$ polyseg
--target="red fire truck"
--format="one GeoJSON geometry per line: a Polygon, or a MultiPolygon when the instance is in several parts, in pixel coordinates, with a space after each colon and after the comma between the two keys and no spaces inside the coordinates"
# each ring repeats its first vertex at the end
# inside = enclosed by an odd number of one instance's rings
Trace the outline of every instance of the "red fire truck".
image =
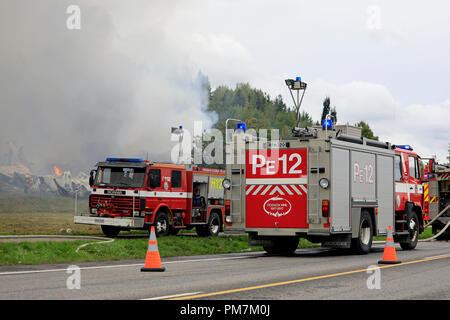
{"type": "Polygon", "coordinates": [[[229,212],[225,210],[223,182],[225,171],[218,169],[201,168],[196,166],[155,163],[145,160],[133,158],[107,158],[106,161],[97,163],[97,169],[91,172],[91,194],[89,198],[89,213],[74,216],[74,222],[81,224],[100,225],[105,235],[112,237],[116,236],[121,230],[142,229],[148,229],[154,224],[157,236],[174,235],[182,229],[191,229],[195,226],[198,236],[217,236],[222,231],[226,216],[229,212]]]}

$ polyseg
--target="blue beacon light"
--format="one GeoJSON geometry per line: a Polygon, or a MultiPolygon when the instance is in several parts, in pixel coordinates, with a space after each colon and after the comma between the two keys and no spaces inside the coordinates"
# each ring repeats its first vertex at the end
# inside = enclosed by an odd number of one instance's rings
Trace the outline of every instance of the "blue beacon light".
{"type": "Polygon", "coordinates": [[[243,130],[241,131],[246,132],[246,123],[237,123],[236,130],[243,130]]]}
{"type": "Polygon", "coordinates": [[[138,158],[113,158],[109,157],[105,160],[108,162],[142,162],[145,160],[138,158]]]}
{"type": "Polygon", "coordinates": [[[323,130],[324,129],[332,129],[333,124],[331,119],[324,119],[322,123],[323,130]]]}
{"type": "Polygon", "coordinates": [[[396,148],[402,149],[406,150],[413,151],[413,148],[409,145],[396,145],[396,148]]]}

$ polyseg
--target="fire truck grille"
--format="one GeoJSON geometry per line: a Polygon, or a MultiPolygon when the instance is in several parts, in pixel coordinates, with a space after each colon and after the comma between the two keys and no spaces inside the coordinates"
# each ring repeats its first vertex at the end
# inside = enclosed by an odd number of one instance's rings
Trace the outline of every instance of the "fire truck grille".
{"type": "Polygon", "coordinates": [[[140,210],[141,205],[141,201],[140,197],[134,197],[134,207],[133,204],[133,197],[119,196],[91,195],[90,202],[90,208],[110,208],[113,214],[118,215],[132,215],[133,208],[135,211],[140,210]]]}

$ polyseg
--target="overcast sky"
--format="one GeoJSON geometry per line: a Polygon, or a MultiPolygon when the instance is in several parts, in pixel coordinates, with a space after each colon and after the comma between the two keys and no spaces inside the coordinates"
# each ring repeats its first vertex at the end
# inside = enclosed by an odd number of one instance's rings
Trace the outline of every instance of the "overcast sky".
{"type": "Polygon", "coordinates": [[[436,154],[441,161],[445,161],[450,140],[450,26],[448,1],[314,1],[199,0],[179,1],[118,0],[98,1],[14,1],[0,2],[0,34],[1,38],[0,65],[0,143],[10,140],[25,147],[25,151],[41,171],[53,164],[86,170],[106,155],[141,155],[148,151],[151,157],[164,159],[172,145],[169,133],[170,126],[182,124],[189,128],[195,119],[202,120],[206,128],[216,121],[213,114],[205,114],[206,101],[203,86],[206,75],[213,88],[223,84],[233,87],[240,82],[246,82],[274,96],[281,93],[288,105],[293,105],[283,79],[301,76],[308,86],[302,109],[308,111],[316,120],[321,116],[323,98],[329,94],[332,106],[336,106],[340,123],[366,121],[382,140],[398,144],[410,144],[423,158],[436,154]],[[66,25],[70,15],[66,11],[70,4],[78,5],[81,11],[81,29],[69,30],[66,25]]]}

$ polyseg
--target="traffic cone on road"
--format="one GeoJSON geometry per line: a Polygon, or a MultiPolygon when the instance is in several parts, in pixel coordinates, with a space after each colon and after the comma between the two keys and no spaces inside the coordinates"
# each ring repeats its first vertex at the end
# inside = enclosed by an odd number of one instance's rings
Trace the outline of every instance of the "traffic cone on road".
{"type": "Polygon", "coordinates": [[[145,261],[144,267],[140,268],[142,272],[162,272],[166,270],[162,266],[159,251],[158,249],[156,236],[154,226],[152,226],[151,229],[148,248],[145,261]]]}
{"type": "Polygon", "coordinates": [[[394,242],[393,235],[392,226],[389,226],[388,229],[384,251],[382,260],[378,261],[378,264],[397,264],[402,262],[398,261],[397,258],[394,242]]]}

